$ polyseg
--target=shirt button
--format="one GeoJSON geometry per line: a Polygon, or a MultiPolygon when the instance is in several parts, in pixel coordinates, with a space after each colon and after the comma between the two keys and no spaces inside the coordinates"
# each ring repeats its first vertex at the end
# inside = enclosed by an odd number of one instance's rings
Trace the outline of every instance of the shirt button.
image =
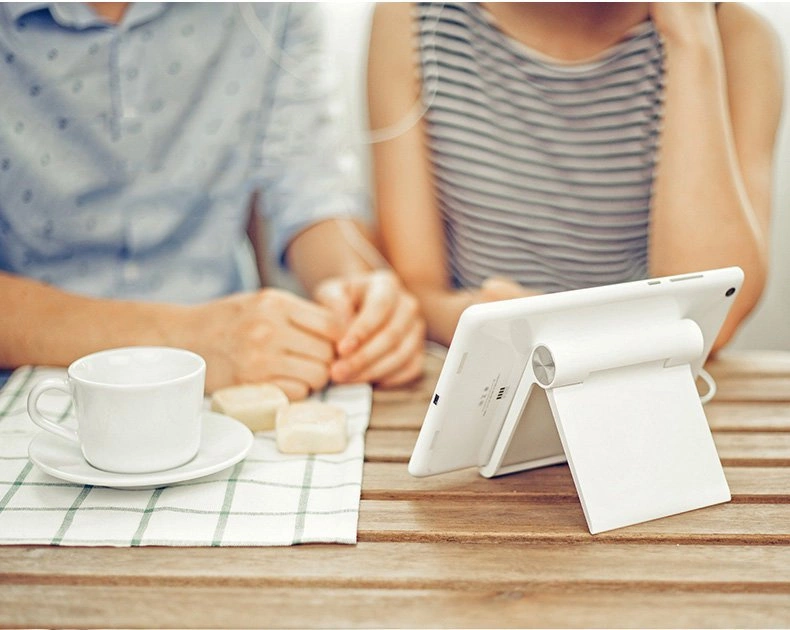
{"type": "Polygon", "coordinates": [[[123,269],[123,277],[126,282],[137,282],[140,278],[140,268],[138,264],[134,263],[127,263],[123,269]]]}

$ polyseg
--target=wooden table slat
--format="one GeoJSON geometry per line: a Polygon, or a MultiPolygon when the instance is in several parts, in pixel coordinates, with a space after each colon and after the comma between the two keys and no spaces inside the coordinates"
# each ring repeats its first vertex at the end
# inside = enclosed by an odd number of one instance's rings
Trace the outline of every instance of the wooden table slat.
{"type": "Polygon", "coordinates": [[[315,545],[280,548],[181,549],[177,548],[104,549],[90,548],[12,548],[5,550],[1,583],[57,584],[67,582],[84,586],[104,584],[109,580],[140,586],[155,582],[161,586],[208,585],[219,580],[230,586],[281,587],[285,586],[363,588],[439,588],[449,584],[458,589],[511,588],[520,585],[548,585],[564,582],[589,586],[639,584],[640,588],[658,590],[669,587],[699,590],[747,591],[761,588],[790,593],[790,545],[725,546],[642,544],[591,544],[586,542],[563,545],[507,543],[359,543],[356,547],[315,545]]]}
{"type": "MultiPolygon", "coordinates": [[[[724,400],[717,397],[704,407],[712,431],[759,431],[763,432],[778,431],[790,432],[790,401],[770,401],[742,402],[738,400],[724,400]]],[[[371,430],[419,430],[425,415],[429,399],[417,401],[401,407],[395,405],[385,407],[382,413],[375,416],[371,421],[371,430]]]]}
{"type": "Polygon", "coordinates": [[[535,590],[523,587],[505,591],[464,591],[449,589],[428,590],[311,588],[308,592],[290,588],[231,588],[220,585],[209,587],[132,587],[121,584],[104,587],[79,587],[64,585],[54,592],[47,587],[7,586],[0,590],[0,603],[6,627],[36,627],[40,619],[69,619],[74,627],[141,627],[245,628],[258,627],[297,628],[349,628],[396,627],[400,628],[559,627],[785,627],[790,614],[790,598],[785,594],[750,593],[644,592],[637,590],[583,589],[567,586],[535,590]]]}
{"type": "MultiPolygon", "coordinates": [[[[723,465],[774,466],[790,466],[790,432],[765,432],[729,431],[713,434],[715,444],[723,465]]],[[[389,430],[385,431],[372,429],[367,432],[365,457],[368,462],[391,462],[406,463],[411,456],[419,431],[415,430],[389,430]]]]}
{"type": "Polygon", "coordinates": [[[790,403],[777,403],[765,402],[761,403],[731,402],[724,402],[714,399],[704,407],[705,413],[712,431],[717,432],[725,431],[790,432],[790,403]]]}
{"type": "Polygon", "coordinates": [[[589,534],[580,503],[572,502],[535,503],[482,499],[475,501],[443,500],[433,498],[429,501],[386,501],[362,500],[359,523],[359,540],[374,541],[434,542],[438,541],[583,542],[598,541],[687,543],[734,544],[790,544],[790,504],[722,504],[594,535],[589,534]]]}
{"type": "Polygon", "coordinates": [[[790,353],[785,351],[765,350],[752,350],[732,351],[725,349],[714,359],[708,361],[706,368],[714,378],[721,378],[737,376],[763,376],[768,375],[776,377],[790,377],[790,353]]]}
{"type": "Polygon", "coordinates": [[[746,401],[761,402],[790,402],[790,376],[737,376],[717,379],[717,393],[714,399],[719,402],[726,401],[735,401],[742,402],[746,401]]]}
{"type": "MultiPolygon", "coordinates": [[[[393,500],[442,498],[465,499],[494,498],[498,500],[531,501],[565,500],[577,502],[578,496],[568,466],[564,464],[488,479],[481,476],[476,469],[467,469],[430,477],[416,478],[410,475],[403,463],[367,462],[364,469],[363,499],[393,500]]],[[[735,502],[766,502],[783,503],[790,502],[790,467],[725,467],[725,474],[735,502]]]]}

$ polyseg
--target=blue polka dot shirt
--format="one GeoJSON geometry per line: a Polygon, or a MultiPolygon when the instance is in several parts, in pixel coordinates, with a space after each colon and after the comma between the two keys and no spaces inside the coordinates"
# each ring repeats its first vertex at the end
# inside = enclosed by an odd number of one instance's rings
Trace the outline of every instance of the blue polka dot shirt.
{"type": "Polygon", "coordinates": [[[131,3],[119,25],[109,25],[82,3],[5,3],[0,8],[0,271],[33,277],[82,295],[194,304],[243,289],[238,252],[244,240],[251,192],[260,190],[263,212],[270,220],[270,247],[280,259],[291,238],[308,226],[330,217],[367,215],[359,185],[347,173],[350,155],[336,135],[320,28],[320,8],[306,4],[255,4],[252,23],[237,4],[131,3]]]}

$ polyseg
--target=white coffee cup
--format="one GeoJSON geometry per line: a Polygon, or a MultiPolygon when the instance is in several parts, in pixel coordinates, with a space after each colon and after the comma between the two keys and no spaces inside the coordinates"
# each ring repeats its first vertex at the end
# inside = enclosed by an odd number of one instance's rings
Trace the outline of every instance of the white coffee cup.
{"type": "Polygon", "coordinates": [[[177,348],[140,346],[105,350],[78,359],[69,366],[66,378],[53,377],[42,380],[33,387],[27,401],[28,413],[39,427],[78,445],[89,464],[102,470],[119,473],[148,473],[173,468],[188,462],[197,454],[200,442],[206,362],[197,354],[177,348]],[[72,396],[77,422],[77,431],[56,423],[42,414],[38,407],[39,398],[48,390],[62,391],[72,396]]]}

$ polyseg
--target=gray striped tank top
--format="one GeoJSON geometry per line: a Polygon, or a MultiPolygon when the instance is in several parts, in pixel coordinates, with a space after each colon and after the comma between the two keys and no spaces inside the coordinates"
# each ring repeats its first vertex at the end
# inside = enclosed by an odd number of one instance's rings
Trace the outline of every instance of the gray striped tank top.
{"type": "Polygon", "coordinates": [[[571,64],[551,60],[502,33],[487,12],[476,3],[446,4],[417,4],[415,16],[429,147],[435,176],[437,198],[444,224],[449,271],[455,287],[477,286],[487,277],[501,274],[531,288],[550,292],[639,279],[647,275],[647,244],[650,201],[659,132],[663,86],[663,53],[659,36],[650,21],[637,26],[624,40],[591,61],[571,64]]]}

